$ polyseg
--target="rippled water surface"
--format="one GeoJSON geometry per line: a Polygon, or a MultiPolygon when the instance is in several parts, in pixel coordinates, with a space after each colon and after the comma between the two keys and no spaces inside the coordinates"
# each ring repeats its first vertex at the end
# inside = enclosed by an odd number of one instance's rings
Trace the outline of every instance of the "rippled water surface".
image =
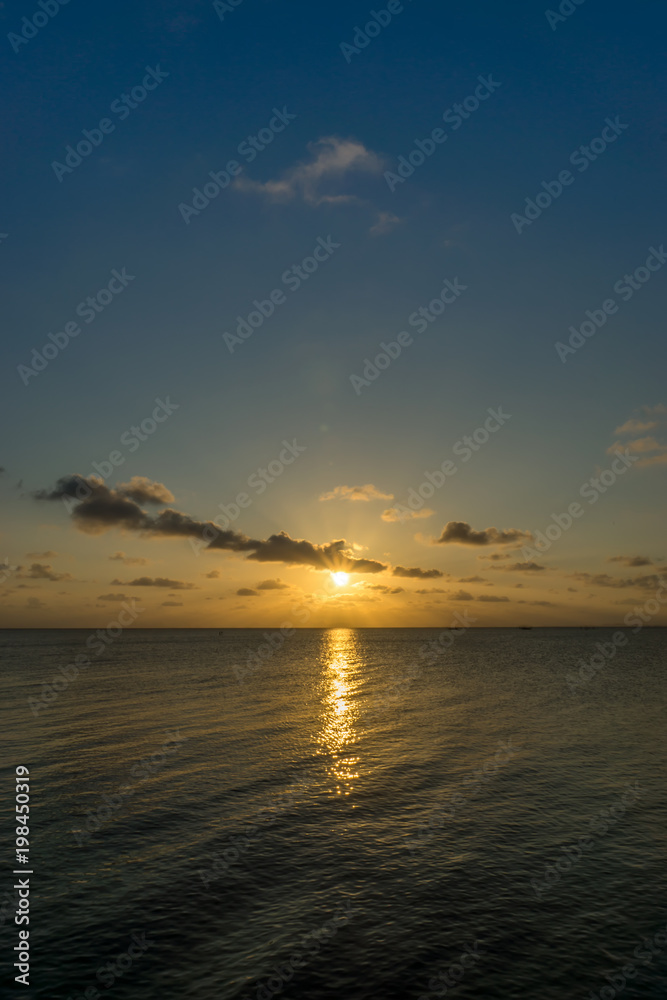
{"type": "MultiPolygon", "coordinates": [[[[76,678],[45,691],[52,701],[34,715],[27,703],[86,647],[87,631],[1,632],[4,720],[3,785],[12,790],[16,764],[29,766],[31,791],[31,990],[10,982],[11,994],[54,1000],[225,998],[394,998],[447,996],[539,1000],[614,995],[663,999],[667,994],[666,631],[641,630],[586,682],[569,691],[567,680],[613,633],[603,629],[466,629],[444,650],[438,629],[302,630],[271,649],[260,630],[125,631],[76,678]]],[[[1,888],[4,961],[17,941],[10,874],[1,888]]],[[[6,858],[12,861],[13,826],[5,794],[2,817],[6,858]]]]}

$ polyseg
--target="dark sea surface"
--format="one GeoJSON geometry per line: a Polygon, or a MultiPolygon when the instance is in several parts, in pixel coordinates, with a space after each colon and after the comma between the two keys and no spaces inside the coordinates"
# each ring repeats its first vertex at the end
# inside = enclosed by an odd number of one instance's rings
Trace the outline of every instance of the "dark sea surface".
{"type": "Polygon", "coordinates": [[[227,998],[459,998],[543,1000],[598,997],[663,998],[667,997],[667,630],[643,628],[609,659],[611,629],[463,629],[457,635],[437,629],[307,629],[266,648],[262,630],[142,630],[129,628],[75,677],[44,690],[51,703],[27,704],[86,648],[87,630],[2,632],[3,808],[2,960],[9,995],[52,1000],[227,998]],[[13,791],[17,764],[30,769],[30,989],[14,983],[7,959],[18,940],[13,893],[13,791]],[[567,685],[600,644],[605,644],[588,681],[567,685]]]}

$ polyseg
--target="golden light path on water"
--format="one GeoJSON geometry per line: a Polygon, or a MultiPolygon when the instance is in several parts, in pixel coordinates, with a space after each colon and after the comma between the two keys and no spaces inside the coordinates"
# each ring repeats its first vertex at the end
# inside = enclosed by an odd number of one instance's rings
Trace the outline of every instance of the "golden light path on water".
{"type": "Polygon", "coordinates": [[[359,673],[360,653],[357,637],[353,629],[329,629],[323,636],[322,661],[324,665],[323,680],[323,727],[319,735],[318,740],[329,759],[326,770],[332,782],[331,792],[341,795],[351,795],[359,776],[357,768],[360,758],[349,753],[348,749],[355,741],[355,724],[361,716],[353,696],[361,681],[359,673]]]}

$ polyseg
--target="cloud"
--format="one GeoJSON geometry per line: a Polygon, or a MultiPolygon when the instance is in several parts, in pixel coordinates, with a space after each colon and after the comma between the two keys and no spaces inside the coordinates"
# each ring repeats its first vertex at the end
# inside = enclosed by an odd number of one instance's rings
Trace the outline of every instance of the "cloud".
{"type": "Polygon", "coordinates": [[[414,591],[417,594],[424,595],[428,594],[441,593],[446,593],[446,590],[442,588],[429,588],[425,589],[418,589],[414,591]]]}
{"type": "Polygon", "coordinates": [[[173,580],[166,578],[157,578],[141,577],[131,581],[121,581],[117,579],[111,581],[111,585],[118,586],[149,587],[168,588],[174,590],[186,590],[199,589],[193,584],[188,582],[173,580]]]}
{"type": "Polygon", "coordinates": [[[33,563],[28,571],[21,573],[21,576],[25,578],[47,580],[52,582],[75,579],[68,573],[58,573],[54,571],[50,565],[46,564],[33,563]]]}
{"type": "Polygon", "coordinates": [[[273,202],[288,202],[298,198],[307,204],[317,206],[326,203],[350,203],[361,201],[357,197],[342,190],[345,181],[352,174],[380,174],[384,166],[383,160],[357,140],[343,139],[333,136],[326,136],[308,144],[309,159],[298,162],[284,171],[279,178],[265,182],[254,181],[244,176],[237,178],[233,185],[239,190],[263,195],[273,202]]]}
{"type": "Polygon", "coordinates": [[[276,590],[289,589],[289,585],[284,583],[279,579],[268,579],[257,585],[257,590],[276,590]]]}
{"type": "Polygon", "coordinates": [[[417,567],[407,568],[401,566],[397,566],[392,570],[392,575],[396,577],[419,579],[431,579],[444,577],[444,573],[436,569],[426,570],[417,567]]]}
{"type": "Polygon", "coordinates": [[[490,569],[514,572],[534,572],[546,570],[546,566],[538,564],[534,562],[517,562],[509,566],[497,567],[492,567],[490,569]]]}
{"type": "Polygon", "coordinates": [[[180,602],[166,601],[164,603],[163,601],[161,606],[166,607],[182,607],[184,603],[180,602]]]}
{"type": "Polygon", "coordinates": [[[141,557],[129,557],[124,552],[118,551],[113,555],[108,557],[110,561],[120,561],[127,565],[145,565],[149,563],[149,560],[141,557]]]}
{"type": "Polygon", "coordinates": [[[624,450],[631,454],[642,457],[635,464],[635,468],[644,468],[657,465],[667,464],[667,407],[663,404],[658,404],[654,406],[644,406],[640,408],[640,415],[631,418],[615,430],[615,434],[627,435],[642,434],[647,431],[654,430],[656,434],[637,437],[623,442],[617,441],[607,449],[607,454],[612,454],[624,450]]]}
{"type": "Polygon", "coordinates": [[[532,533],[516,529],[508,529],[500,532],[494,526],[478,531],[473,530],[468,522],[451,521],[446,524],[441,535],[433,544],[448,544],[452,543],[479,546],[509,544],[532,538],[532,533]]]}
{"type": "Polygon", "coordinates": [[[593,586],[622,589],[636,587],[643,589],[658,589],[662,584],[662,580],[660,576],[656,574],[651,574],[633,578],[619,578],[613,577],[608,574],[592,574],[585,572],[568,574],[573,578],[583,583],[593,586]]]}
{"type": "Polygon", "coordinates": [[[37,559],[35,560],[54,558],[58,557],[59,553],[55,551],[50,550],[43,552],[35,552],[26,554],[26,558],[37,559]]]}
{"type": "Polygon", "coordinates": [[[343,485],[335,487],[332,491],[322,494],[319,498],[320,501],[325,501],[337,499],[344,499],[352,501],[389,500],[394,498],[392,494],[383,493],[370,483],[363,486],[354,486],[352,487],[343,485]]]}
{"type": "Polygon", "coordinates": [[[116,593],[116,594],[111,593],[106,595],[100,595],[96,600],[107,602],[119,602],[127,600],[126,595],[121,593],[121,594],[116,593]]]}
{"type": "Polygon", "coordinates": [[[649,565],[653,565],[651,558],[640,556],[629,557],[631,556],[617,556],[615,557],[611,557],[606,561],[611,562],[619,562],[631,567],[637,567],[649,565]]]}
{"type": "Polygon", "coordinates": [[[236,596],[260,596],[255,590],[248,588],[241,588],[236,591],[236,596]]]}
{"type": "Polygon", "coordinates": [[[484,560],[497,561],[506,560],[512,558],[511,553],[493,553],[491,554],[483,554],[476,556],[480,560],[484,560]]]}
{"type": "Polygon", "coordinates": [[[41,610],[47,608],[47,605],[39,599],[34,597],[27,598],[26,608],[32,610],[41,610]]]}
{"type": "Polygon", "coordinates": [[[473,595],[463,590],[458,591],[450,595],[450,599],[454,601],[470,601],[474,600],[473,595]]]}
{"type": "Polygon", "coordinates": [[[406,592],[403,587],[397,587],[393,588],[385,585],[379,585],[381,584],[373,585],[367,584],[366,589],[384,593],[389,595],[393,595],[406,592]]]}
{"type": "Polygon", "coordinates": [[[208,573],[202,575],[209,579],[218,579],[220,576],[220,572],[217,570],[213,570],[208,573]]]}
{"type": "Polygon", "coordinates": [[[384,510],[381,516],[382,520],[389,523],[400,522],[416,519],[427,518],[434,515],[436,512],[428,508],[423,508],[417,511],[410,510],[406,508],[400,509],[395,507],[384,510]]]}
{"type": "Polygon", "coordinates": [[[460,577],[459,582],[477,583],[481,583],[486,582],[485,578],[478,576],[471,576],[473,577],[461,578],[460,577]]]}
{"type": "Polygon", "coordinates": [[[505,596],[501,596],[482,594],[477,597],[477,601],[490,603],[505,602],[509,602],[509,598],[505,596]]]}
{"type": "Polygon", "coordinates": [[[390,212],[384,211],[380,211],[376,221],[369,231],[372,236],[384,235],[394,229],[402,220],[390,212]]]}
{"type": "Polygon", "coordinates": [[[141,504],[148,502],[159,504],[164,504],[174,502],[175,498],[169,489],[161,483],[152,481],[146,477],[135,476],[127,483],[117,485],[117,491],[123,495],[141,504]]]}
{"type": "Polygon", "coordinates": [[[258,562],[277,562],[309,566],[315,569],[338,570],[359,573],[378,573],[388,569],[387,565],[375,560],[357,558],[350,554],[347,543],[343,538],[322,545],[291,538],[285,531],[272,535],[266,540],[255,540],[233,530],[221,530],[212,521],[199,521],[170,507],[155,515],[148,513],[136,502],[96,478],[74,475],[61,478],[53,490],[38,490],[32,494],[36,501],[65,501],[71,511],[71,518],[78,529],[89,534],[99,534],[114,528],[139,533],[149,537],[190,538],[198,540],[205,549],[248,553],[246,559],[258,562]]]}

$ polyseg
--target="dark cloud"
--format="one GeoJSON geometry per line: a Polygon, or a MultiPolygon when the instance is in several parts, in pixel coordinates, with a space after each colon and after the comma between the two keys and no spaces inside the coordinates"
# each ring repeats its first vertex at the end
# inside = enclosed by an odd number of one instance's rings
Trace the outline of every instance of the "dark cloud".
{"type": "Polygon", "coordinates": [[[505,602],[509,602],[509,598],[505,596],[501,596],[482,594],[477,597],[477,601],[485,602],[490,603],[505,602]]]}
{"type": "Polygon", "coordinates": [[[530,532],[517,529],[511,529],[500,531],[493,526],[479,531],[473,530],[468,522],[451,521],[446,524],[440,537],[436,540],[434,544],[448,544],[453,543],[477,546],[513,544],[532,537],[530,532]]]}
{"type": "Polygon", "coordinates": [[[248,588],[241,588],[236,591],[236,596],[259,596],[256,590],[248,588]]]}
{"type": "Polygon", "coordinates": [[[414,591],[414,593],[422,595],[438,593],[446,593],[446,590],[442,588],[429,588],[427,589],[418,589],[414,591]]]}
{"type": "Polygon", "coordinates": [[[509,566],[501,567],[491,567],[492,569],[516,572],[533,572],[547,570],[546,566],[538,564],[534,562],[517,562],[509,566]]]}
{"type": "Polygon", "coordinates": [[[477,583],[481,583],[486,582],[485,579],[480,576],[471,576],[473,577],[461,578],[460,577],[459,582],[466,582],[470,583],[472,582],[477,583]]]}
{"type": "Polygon", "coordinates": [[[106,595],[100,595],[97,600],[105,602],[119,602],[127,600],[126,595],[122,594],[115,594],[111,593],[106,595]]]}
{"type": "Polygon", "coordinates": [[[212,521],[199,521],[170,507],[154,516],[142,509],[137,502],[118,489],[109,488],[101,480],[75,475],[61,478],[53,491],[40,490],[33,493],[35,499],[41,501],[65,501],[77,528],[87,533],[98,534],[113,528],[137,532],[154,537],[179,537],[197,539],[206,549],[242,552],[247,552],[249,560],[260,562],[276,562],[309,566],[316,569],[339,570],[360,573],[379,573],[388,569],[387,565],[374,560],[357,558],[350,554],[345,540],[336,540],[323,545],[292,538],[285,532],[272,535],[267,540],[255,540],[232,530],[221,530],[212,521]]]}
{"type": "Polygon", "coordinates": [[[116,579],[111,581],[111,585],[117,586],[150,587],[168,588],[175,590],[188,590],[197,589],[194,584],[188,582],[171,580],[167,578],[157,578],[141,577],[131,581],[123,581],[116,579]]]}
{"type": "Polygon", "coordinates": [[[54,571],[50,565],[41,564],[37,563],[33,563],[28,570],[21,574],[24,578],[48,580],[53,582],[67,580],[74,580],[70,573],[58,573],[54,571]]]}
{"type": "Polygon", "coordinates": [[[459,591],[451,594],[450,599],[454,601],[470,601],[474,600],[473,595],[463,590],[459,590],[459,591]]]}
{"type": "Polygon", "coordinates": [[[569,575],[574,579],[592,586],[604,587],[622,589],[636,587],[643,589],[657,589],[663,584],[663,580],[659,575],[653,574],[632,578],[617,578],[613,577],[608,574],[593,574],[582,572],[569,575]]]}
{"type": "Polygon", "coordinates": [[[37,559],[35,560],[54,558],[58,557],[59,553],[53,550],[49,550],[44,552],[35,552],[26,554],[26,558],[37,559]]]}
{"type": "Polygon", "coordinates": [[[118,551],[113,555],[108,557],[110,561],[120,561],[127,565],[145,565],[149,563],[149,560],[141,557],[129,557],[124,552],[118,551]]]}
{"type": "Polygon", "coordinates": [[[263,581],[257,585],[257,590],[276,590],[289,589],[289,585],[284,583],[279,579],[269,579],[264,581],[263,581]]]}
{"type": "Polygon", "coordinates": [[[216,579],[220,578],[220,572],[217,570],[213,570],[208,573],[202,575],[209,579],[216,579]]]}
{"type": "Polygon", "coordinates": [[[631,567],[636,567],[653,565],[651,558],[640,556],[629,557],[631,556],[615,556],[617,557],[612,557],[607,560],[609,562],[619,562],[631,567]]]}
{"type": "Polygon", "coordinates": [[[426,570],[417,567],[407,568],[401,566],[397,566],[392,570],[392,575],[396,577],[419,579],[432,579],[444,577],[444,573],[436,569],[426,570]]]}

